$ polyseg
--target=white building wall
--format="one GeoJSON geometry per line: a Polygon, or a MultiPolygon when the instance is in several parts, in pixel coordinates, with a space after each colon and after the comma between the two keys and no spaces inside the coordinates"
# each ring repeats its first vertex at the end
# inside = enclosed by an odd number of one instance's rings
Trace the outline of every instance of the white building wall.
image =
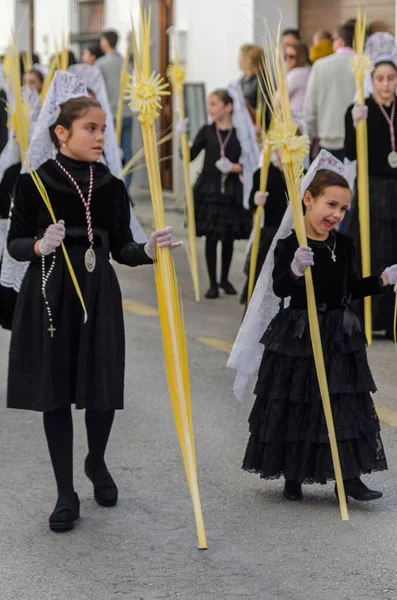
{"type": "Polygon", "coordinates": [[[268,0],[254,0],[255,23],[254,26],[254,42],[262,45],[264,37],[264,26],[263,17],[272,31],[276,34],[281,17],[281,30],[289,28],[298,28],[299,22],[299,0],[277,0],[277,2],[271,2],[268,0]]]}
{"type": "Polygon", "coordinates": [[[15,29],[15,0],[1,0],[0,4],[1,8],[0,29],[0,54],[5,54],[7,47],[9,43],[11,34],[15,29]]]}
{"type": "Polygon", "coordinates": [[[34,8],[35,32],[34,50],[41,56],[41,62],[46,63],[51,55],[55,54],[56,44],[60,49],[62,41],[62,35],[68,36],[70,28],[70,14],[69,12],[70,0],[35,0],[34,8]]]}

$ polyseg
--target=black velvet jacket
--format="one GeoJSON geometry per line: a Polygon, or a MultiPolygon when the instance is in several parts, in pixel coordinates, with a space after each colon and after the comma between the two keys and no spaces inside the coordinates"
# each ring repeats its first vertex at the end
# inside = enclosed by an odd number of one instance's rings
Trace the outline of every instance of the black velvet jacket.
{"type": "MultiPolygon", "coordinates": [[[[354,265],[355,250],[353,240],[348,236],[335,232],[331,232],[326,242],[308,240],[308,244],[314,251],[314,265],[312,269],[314,286],[317,305],[326,304],[328,309],[340,308],[353,299],[361,298],[379,293],[383,290],[381,278],[377,276],[358,278],[354,265]],[[337,258],[336,263],[332,261],[330,248],[333,249],[336,240],[335,253],[337,258]]],[[[291,270],[291,266],[298,243],[295,231],[286,238],[278,241],[275,251],[275,263],[273,273],[273,289],[275,294],[281,298],[291,297],[290,308],[307,309],[305,282],[304,277],[295,278],[291,270]]]]}
{"type": "MultiPolygon", "coordinates": [[[[105,165],[93,162],[94,174],[94,184],[91,203],[92,228],[106,231],[109,236],[109,249],[114,260],[124,265],[135,266],[153,263],[144,250],[144,244],[139,244],[134,241],[130,228],[130,206],[124,183],[113,176],[105,165]]],[[[34,246],[36,240],[42,236],[45,230],[52,222],[48,211],[30,175],[24,174],[19,177],[16,185],[14,197],[14,205],[8,237],[8,249],[11,256],[20,261],[31,261],[35,259],[34,246]]],[[[58,221],[64,219],[66,226],[66,235],[68,238],[68,228],[82,227],[87,228],[85,208],[74,186],[53,160],[49,160],[37,170],[43,182],[58,221]]],[[[78,183],[83,193],[87,197],[89,181],[89,163],[71,159],[59,154],[58,159],[78,183]]]]}

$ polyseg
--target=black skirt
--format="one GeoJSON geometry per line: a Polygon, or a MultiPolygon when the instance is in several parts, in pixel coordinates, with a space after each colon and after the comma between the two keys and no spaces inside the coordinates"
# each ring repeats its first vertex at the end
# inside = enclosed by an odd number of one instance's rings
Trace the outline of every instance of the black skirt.
{"type": "MultiPolygon", "coordinates": [[[[97,261],[95,271],[91,274],[85,269],[84,256],[87,249],[87,233],[83,227],[67,231],[65,243],[83,294],[88,313],[88,322],[84,323],[83,312],[60,248],[56,254],[56,266],[47,286],[47,294],[56,330],[54,337],[50,337],[48,316],[41,292],[41,260],[32,262],[23,281],[16,305],[13,323],[10,350],[7,407],[40,411],[49,411],[69,407],[72,403],[79,409],[109,410],[123,408],[125,352],[125,341],[121,292],[115,272],[109,261],[109,249],[107,232],[95,230],[94,243],[97,261]]],[[[46,257],[47,272],[51,263],[51,257],[46,257]]]]}
{"type": "Polygon", "coordinates": [[[238,239],[249,239],[252,227],[252,217],[250,211],[243,207],[242,185],[237,174],[229,174],[226,179],[224,193],[221,193],[221,173],[202,173],[194,187],[194,195],[196,226],[196,233],[198,237],[204,236],[216,241],[229,242],[238,239]]]}
{"type": "MultiPolygon", "coordinates": [[[[314,362],[309,331],[307,311],[287,309],[280,312],[271,323],[262,340],[265,347],[255,391],[256,399],[249,419],[250,435],[242,469],[260,474],[261,478],[274,479],[281,476],[302,483],[324,483],[335,478],[327,430],[314,362]]],[[[344,479],[351,479],[366,473],[388,469],[380,434],[380,426],[371,396],[376,389],[368,364],[366,354],[366,342],[358,318],[348,311],[337,309],[320,313],[319,318],[330,396],[341,464],[344,479]]]]}
{"type": "MultiPolygon", "coordinates": [[[[397,180],[370,176],[369,181],[370,209],[371,262],[371,274],[381,275],[385,268],[397,263],[397,180]]],[[[372,329],[376,331],[385,330],[391,333],[393,329],[395,294],[391,285],[383,293],[372,298],[372,329]]],[[[358,200],[356,191],[353,200],[346,231],[354,240],[357,251],[357,262],[358,272],[361,273],[360,233],[359,227],[358,200]]],[[[362,311],[362,300],[357,306],[357,310],[362,311]]]]}

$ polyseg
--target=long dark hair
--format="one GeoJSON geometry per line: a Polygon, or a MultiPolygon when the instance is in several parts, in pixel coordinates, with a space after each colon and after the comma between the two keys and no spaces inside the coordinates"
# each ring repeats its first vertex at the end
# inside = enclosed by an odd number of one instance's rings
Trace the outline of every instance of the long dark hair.
{"type": "Polygon", "coordinates": [[[71,99],[61,105],[61,111],[56,121],[49,129],[51,139],[57,149],[60,149],[60,144],[55,132],[56,127],[59,125],[63,126],[65,129],[70,130],[74,121],[83,117],[90,108],[102,108],[101,104],[96,100],[89,97],[83,96],[81,97],[71,99]]]}

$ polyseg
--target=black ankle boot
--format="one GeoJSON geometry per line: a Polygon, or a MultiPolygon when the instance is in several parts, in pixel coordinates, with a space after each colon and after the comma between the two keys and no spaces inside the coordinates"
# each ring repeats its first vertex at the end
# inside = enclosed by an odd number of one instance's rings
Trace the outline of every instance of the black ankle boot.
{"type": "Polygon", "coordinates": [[[49,526],[52,531],[59,532],[69,531],[69,530],[73,529],[74,522],[80,518],[80,502],[77,494],[75,492],[73,497],[69,498],[65,496],[59,496],[54,510],[49,519],[49,526]]]}
{"type": "Polygon", "coordinates": [[[288,500],[297,501],[302,500],[303,497],[301,484],[293,480],[286,479],[283,492],[283,497],[288,500]]]}
{"type": "Polygon", "coordinates": [[[224,291],[226,294],[231,295],[236,295],[237,293],[236,289],[234,287],[229,280],[222,280],[220,284],[220,286],[224,291]]]}
{"type": "MultiPolygon", "coordinates": [[[[353,478],[355,479],[346,480],[344,481],[345,493],[347,498],[350,497],[358,501],[370,501],[382,498],[383,494],[379,491],[370,490],[361,480],[360,478],[353,478]]],[[[339,501],[337,486],[335,483],[335,493],[339,501]]]]}
{"type": "Polygon", "coordinates": [[[218,285],[216,284],[211,284],[209,289],[208,290],[205,295],[205,298],[210,299],[214,299],[219,297],[219,292],[218,285]]]}
{"type": "Polygon", "coordinates": [[[109,472],[104,461],[102,466],[94,468],[92,467],[90,455],[88,455],[85,460],[85,474],[93,484],[94,488],[94,497],[97,503],[102,506],[109,507],[116,505],[118,498],[118,489],[109,472]]]}

